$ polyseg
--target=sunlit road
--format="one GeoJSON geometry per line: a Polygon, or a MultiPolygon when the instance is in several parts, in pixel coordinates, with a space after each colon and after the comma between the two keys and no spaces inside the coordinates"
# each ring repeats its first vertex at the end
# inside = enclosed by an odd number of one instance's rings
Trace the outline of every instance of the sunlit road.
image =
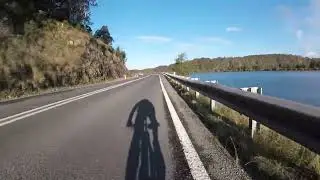
{"type": "Polygon", "coordinates": [[[169,118],[159,81],[159,76],[155,75],[134,82],[83,97],[77,100],[72,99],[64,104],[60,103],[31,112],[26,111],[65,99],[124,82],[119,82],[112,84],[95,86],[83,89],[31,98],[26,100],[0,104],[0,179],[94,179],[173,179],[175,161],[168,132],[171,128],[168,124],[169,118]],[[12,116],[25,111],[25,114],[12,116]]]}

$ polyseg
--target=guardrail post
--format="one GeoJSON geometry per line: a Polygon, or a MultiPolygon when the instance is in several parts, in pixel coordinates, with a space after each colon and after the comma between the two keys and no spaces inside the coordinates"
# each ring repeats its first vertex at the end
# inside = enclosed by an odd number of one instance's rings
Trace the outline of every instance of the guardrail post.
{"type": "Polygon", "coordinates": [[[199,97],[199,92],[195,91],[195,98],[198,99],[199,97]]]}
{"type": "Polygon", "coordinates": [[[183,83],[182,85],[181,83],[182,89],[186,89],[186,87],[183,83]]]}
{"type": "Polygon", "coordinates": [[[216,107],[216,101],[212,99],[210,99],[210,108],[213,113],[216,107]]]}
{"type": "MultiPolygon", "coordinates": [[[[198,99],[200,94],[199,93],[199,92],[195,90],[195,98],[198,99]]],[[[199,81],[199,78],[192,78],[192,80],[199,81]]]]}
{"type": "MultiPolygon", "coordinates": [[[[249,128],[251,132],[251,136],[253,139],[254,134],[260,130],[260,123],[259,123],[256,121],[250,118],[249,119],[249,128]]],[[[246,88],[241,88],[241,90],[250,92],[255,93],[262,94],[262,88],[256,87],[244,87],[246,88]]]]}
{"type": "MultiPolygon", "coordinates": [[[[251,130],[251,136],[253,139],[254,134],[259,131],[260,127],[260,123],[258,123],[258,122],[254,120],[249,118],[249,127],[251,130]]],[[[254,93],[256,93],[261,92],[262,94],[262,88],[256,87],[251,87],[247,89],[249,90],[247,91],[254,93]]]]}
{"type": "MultiPolygon", "coordinates": [[[[262,87],[258,87],[257,92],[258,94],[262,95],[263,91],[262,87]]],[[[260,124],[261,123],[257,122],[257,126],[256,127],[258,132],[260,129],[260,124]]]]}
{"type": "MultiPolygon", "coordinates": [[[[210,109],[213,113],[216,107],[216,101],[212,99],[210,99],[210,109]]],[[[214,80],[212,81],[206,81],[204,82],[212,83],[216,83],[219,81],[214,80]]]]}

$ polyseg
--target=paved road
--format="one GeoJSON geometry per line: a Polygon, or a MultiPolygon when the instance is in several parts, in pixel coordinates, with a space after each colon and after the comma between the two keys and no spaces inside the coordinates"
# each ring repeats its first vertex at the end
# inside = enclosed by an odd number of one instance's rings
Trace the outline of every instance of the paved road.
{"type": "MultiPolygon", "coordinates": [[[[140,179],[173,179],[175,171],[174,165],[176,160],[171,145],[172,143],[169,136],[171,128],[168,124],[168,114],[159,82],[159,76],[151,76],[144,79],[77,100],[18,120],[0,127],[0,179],[101,179],[132,179],[136,177],[140,179]]],[[[30,109],[97,89],[97,87],[90,87],[93,88],[75,92],[67,92],[32,98],[19,102],[0,104],[0,119],[30,109]]]]}

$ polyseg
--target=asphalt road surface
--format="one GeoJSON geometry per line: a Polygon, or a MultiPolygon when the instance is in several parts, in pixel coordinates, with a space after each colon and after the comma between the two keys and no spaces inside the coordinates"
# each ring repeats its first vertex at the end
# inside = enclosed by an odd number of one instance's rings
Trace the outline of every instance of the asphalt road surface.
{"type": "Polygon", "coordinates": [[[113,88],[109,87],[123,83],[123,81],[112,84],[102,85],[85,89],[67,92],[51,94],[13,102],[0,104],[0,179],[30,179],[34,180],[41,179],[174,179],[175,167],[176,161],[169,136],[170,128],[168,114],[159,81],[159,76],[155,75],[137,81],[113,88]],[[79,95],[107,87],[110,88],[87,96],[79,96],[79,95]],[[30,110],[36,108],[40,109],[13,116],[16,114],[30,110]],[[58,101],[62,102],[41,108],[46,105],[58,101]],[[79,97],[65,101],[61,101],[75,96],[79,97]]]}

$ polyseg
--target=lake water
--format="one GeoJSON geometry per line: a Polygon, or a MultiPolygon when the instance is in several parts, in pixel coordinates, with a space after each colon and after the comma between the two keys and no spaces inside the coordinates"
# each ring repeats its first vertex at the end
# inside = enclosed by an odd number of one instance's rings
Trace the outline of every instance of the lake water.
{"type": "Polygon", "coordinates": [[[277,97],[315,106],[320,106],[320,72],[262,72],[234,72],[212,73],[196,73],[191,75],[191,77],[198,77],[201,81],[214,80],[218,80],[219,84],[225,85],[238,88],[243,87],[257,86],[263,88],[263,94],[266,95],[277,97]]]}

